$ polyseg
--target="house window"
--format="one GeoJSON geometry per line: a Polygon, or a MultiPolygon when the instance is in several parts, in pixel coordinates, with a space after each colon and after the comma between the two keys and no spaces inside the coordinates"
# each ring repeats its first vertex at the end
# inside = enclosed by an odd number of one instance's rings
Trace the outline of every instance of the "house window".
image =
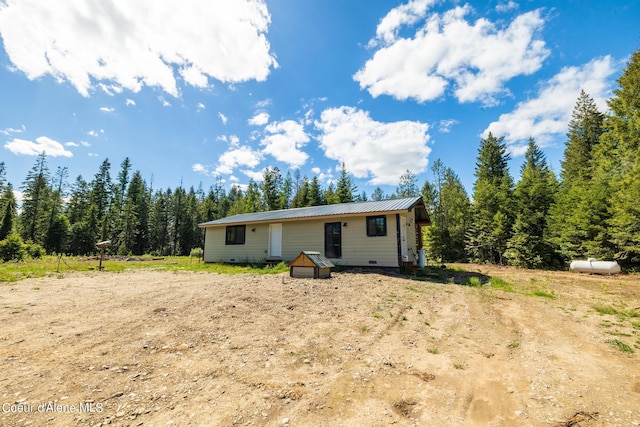
{"type": "Polygon", "coordinates": [[[325,257],[330,258],[340,258],[342,254],[341,251],[341,229],[342,225],[341,222],[335,222],[331,223],[325,223],[325,257]]]}
{"type": "Polygon", "coordinates": [[[367,232],[367,236],[387,236],[386,216],[367,216],[366,219],[367,232]]]}
{"type": "Polygon", "coordinates": [[[226,234],[225,245],[232,245],[245,244],[246,225],[237,225],[235,226],[226,226],[226,234]]]}

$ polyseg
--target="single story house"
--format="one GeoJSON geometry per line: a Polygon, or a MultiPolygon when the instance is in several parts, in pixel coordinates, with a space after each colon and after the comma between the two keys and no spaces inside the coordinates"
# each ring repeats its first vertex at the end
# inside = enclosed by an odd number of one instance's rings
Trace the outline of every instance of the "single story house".
{"type": "Polygon", "coordinates": [[[421,246],[421,226],[430,223],[421,196],[389,200],[338,204],[241,214],[199,224],[205,231],[204,262],[234,263],[276,261],[281,260],[288,262],[294,259],[303,251],[317,251],[336,265],[351,266],[401,267],[403,262],[417,263],[421,246]]]}

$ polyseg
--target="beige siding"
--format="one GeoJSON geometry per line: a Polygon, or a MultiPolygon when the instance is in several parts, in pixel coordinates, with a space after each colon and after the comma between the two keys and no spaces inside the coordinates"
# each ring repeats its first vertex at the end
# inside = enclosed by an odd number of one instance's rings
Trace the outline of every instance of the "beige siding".
{"type": "MultiPolygon", "coordinates": [[[[294,260],[303,250],[317,251],[324,254],[324,224],[330,222],[342,222],[342,257],[329,259],[336,265],[361,266],[398,267],[398,261],[396,213],[387,213],[387,236],[368,237],[366,231],[366,216],[340,216],[306,220],[283,221],[282,244],[282,258],[286,261],[294,260]]],[[[206,233],[205,262],[232,262],[261,261],[267,257],[269,244],[269,223],[247,224],[245,245],[225,245],[226,227],[208,227],[206,233]]],[[[402,212],[407,220],[407,243],[410,262],[417,262],[416,232],[413,212],[402,212]]]]}
{"type": "Polygon", "coordinates": [[[409,261],[415,264],[419,263],[418,262],[418,247],[417,242],[418,236],[415,221],[415,215],[413,210],[409,213],[404,213],[400,215],[405,217],[407,222],[407,245],[408,249],[409,261]]]}
{"type": "Polygon", "coordinates": [[[226,227],[207,227],[205,237],[204,262],[262,262],[266,257],[268,252],[269,236],[269,229],[268,224],[246,224],[245,244],[241,245],[225,245],[226,227]]]}

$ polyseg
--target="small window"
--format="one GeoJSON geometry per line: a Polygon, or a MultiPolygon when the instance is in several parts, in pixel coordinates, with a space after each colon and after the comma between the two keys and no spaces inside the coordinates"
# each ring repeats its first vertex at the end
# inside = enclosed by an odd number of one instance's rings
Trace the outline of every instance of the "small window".
{"type": "Polygon", "coordinates": [[[236,245],[245,243],[245,239],[246,225],[238,225],[236,226],[226,226],[226,236],[225,245],[236,245]]]}
{"type": "Polygon", "coordinates": [[[366,218],[367,236],[387,236],[386,216],[370,216],[366,218]]]}

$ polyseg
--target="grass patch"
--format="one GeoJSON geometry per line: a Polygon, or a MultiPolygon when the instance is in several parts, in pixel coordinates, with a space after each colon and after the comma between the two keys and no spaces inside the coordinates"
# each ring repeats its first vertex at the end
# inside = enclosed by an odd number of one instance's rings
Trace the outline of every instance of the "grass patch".
{"type": "Polygon", "coordinates": [[[489,281],[489,285],[493,288],[498,289],[500,289],[506,292],[514,292],[513,285],[508,282],[500,278],[496,277],[491,277],[489,281]]]}
{"type": "Polygon", "coordinates": [[[635,329],[640,330],[640,322],[631,322],[631,326],[635,329]]]}
{"type": "Polygon", "coordinates": [[[613,307],[609,306],[595,306],[593,307],[595,311],[602,315],[608,315],[617,314],[618,311],[613,307]]]}
{"type": "Polygon", "coordinates": [[[417,293],[424,293],[424,290],[417,288],[413,286],[406,286],[406,289],[417,293]]]}
{"type": "Polygon", "coordinates": [[[520,343],[518,342],[512,342],[508,344],[508,348],[512,349],[516,349],[520,348],[520,343]]]}
{"type": "Polygon", "coordinates": [[[634,350],[628,345],[621,341],[617,339],[612,339],[614,340],[608,340],[607,342],[615,348],[622,352],[632,354],[630,353],[634,353],[634,350]]]}
{"type": "Polygon", "coordinates": [[[454,368],[459,370],[463,370],[465,369],[465,365],[460,363],[456,363],[455,365],[454,363],[454,368]]]}
{"type": "Polygon", "coordinates": [[[552,293],[541,290],[537,290],[533,292],[533,295],[536,296],[551,299],[555,299],[556,297],[557,296],[552,293]]]}
{"type": "MultiPolygon", "coordinates": [[[[277,274],[289,271],[285,262],[272,266],[265,267],[257,263],[238,265],[196,262],[189,256],[181,257],[165,257],[161,259],[154,259],[150,257],[137,257],[135,261],[127,261],[126,258],[120,259],[104,259],[102,264],[104,271],[115,272],[138,269],[148,269],[164,271],[186,271],[215,273],[232,275],[237,274],[277,274]]],[[[1,264],[0,273],[0,282],[15,282],[23,279],[50,276],[71,271],[97,271],[99,263],[97,259],[82,257],[65,257],[60,260],[55,256],[46,256],[41,259],[18,262],[7,262],[1,264]]]]}
{"type": "Polygon", "coordinates": [[[427,350],[429,352],[427,353],[434,354],[439,354],[439,350],[436,348],[432,348],[427,350]]]}
{"type": "Polygon", "coordinates": [[[471,276],[471,277],[466,278],[462,284],[468,286],[475,287],[479,287],[483,284],[482,283],[479,277],[475,276],[471,276]]]}
{"type": "Polygon", "coordinates": [[[636,318],[640,317],[640,312],[632,309],[618,309],[612,306],[593,306],[593,309],[597,312],[602,315],[616,315],[622,320],[629,318],[636,318]]]}

